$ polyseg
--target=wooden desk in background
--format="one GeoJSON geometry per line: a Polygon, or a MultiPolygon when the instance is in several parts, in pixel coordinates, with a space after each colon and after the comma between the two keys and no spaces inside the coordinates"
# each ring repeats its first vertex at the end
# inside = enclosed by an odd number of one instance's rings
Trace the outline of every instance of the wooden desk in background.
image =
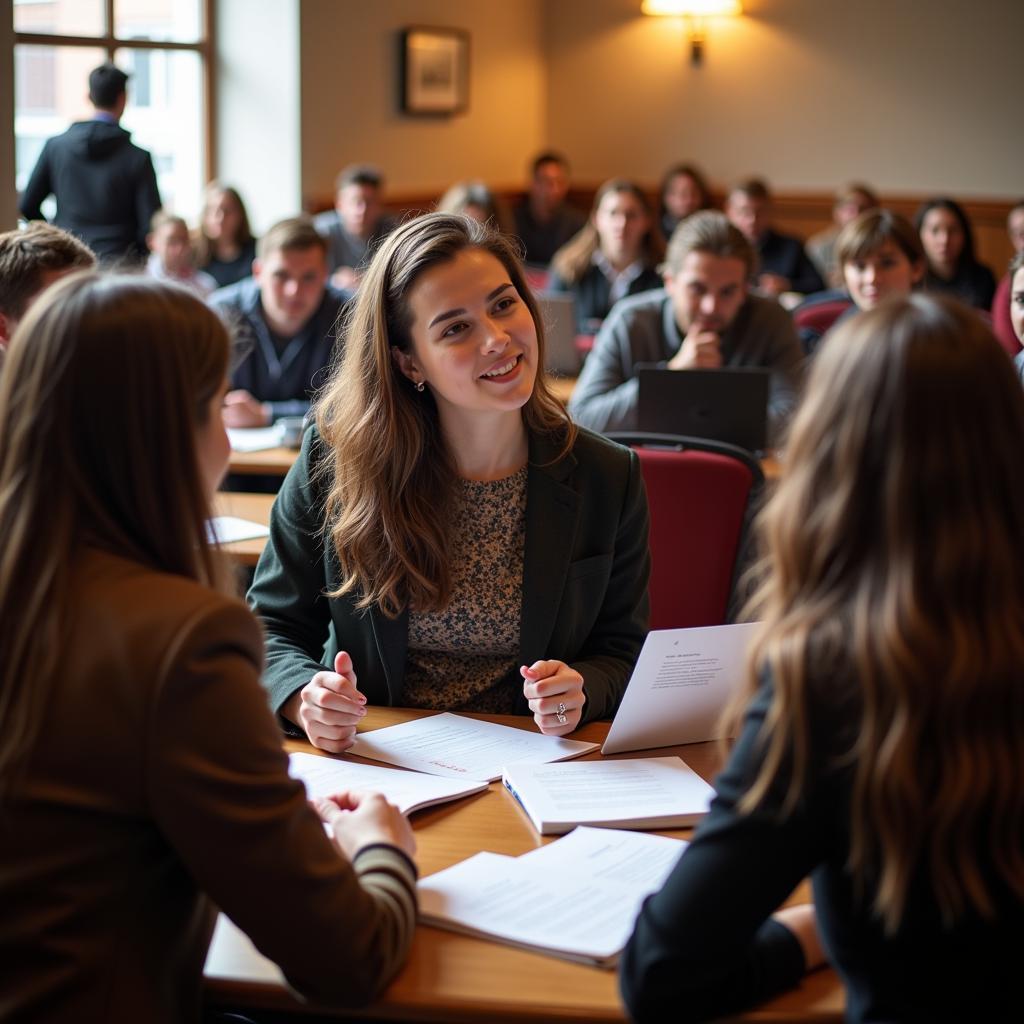
{"type": "MultiPolygon", "coordinates": [[[[280,447],[261,451],[247,452],[231,452],[229,467],[230,472],[242,474],[258,474],[284,477],[299,454],[298,449],[280,447]]],[[[576,378],[564,377],[549,377],[549,383],[552,390],[559,399],[567,403],[576,383],[576,378]]],[[[781,473],[781,467],[774,451],[761,460],[761,467],[767,481],[777,480],[781,473]]]]}
{"type": "MultiPolygon", "coordinates": [[[[214,514],[220,516],[232,516],[258,523],[264,526],[269,525],[270,510],[276,495],[270,494],[232,492],[217,492],[214,502],[214,514]]],[[[258,537],[222,545],[222,550],[231,555],[240,565],[255,567],[266,543],[266,537],[258,537]]]]}
{"type": "MultiPolygon", "coordinates": [[[[627,1018],[618,997],[616,973],[420,925],[407,964],[376,1004],[351,1014],[305,1007],[310,1012],[369,1020],[522,1024],[622,1022],[627,1018]]],[[[446,868],[484,849],[515,857],[551,840],[538,836],[500,783],[492,783],[486,792],[415,813],[412,818],[418,846],[417,859],[422,877],[446,868]]],[[[230,975],[206,978],[206,994],[211,1005],[246,1010],[303,1010],[276,977],[268,977],[251,953],[229,944],[214,946],[207,973],[230,975]]],[[[808,974],[800,987],[734,1020],[836,1024],[842,1020],[844,1000],[839,980],[830,969],[808,974]]],[[[681,756],[698,773],[710,780],[718,764],[719,745],[706,743],[619,756],[681,756]]],[[[371,708],[360,731],[384,727],[427,713],[403,709],[371,708]]],[[[573,737],[601,743],[610,725],[602,721],[584,726],[573,737]]],[[[522,728],[533,728],[531,718],[506,716],[474,716],[522,728]]],[[[288,741],[288,750],[314,750],[308,744],[288,741]]],[[[662,833],[685,839],[690,829],[662,833]]],[[[809,898],[805,884],[798,892],[801,900],[809,898]]]]}

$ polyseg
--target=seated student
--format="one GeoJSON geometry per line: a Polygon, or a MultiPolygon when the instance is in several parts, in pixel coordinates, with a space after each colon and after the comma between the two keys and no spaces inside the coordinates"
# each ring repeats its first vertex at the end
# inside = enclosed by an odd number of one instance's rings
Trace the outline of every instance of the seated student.
{"type": "Polygon", "coordinates": [[[726,204],[726,213],[731,223],[739,229],[755,248],[758,256],[758,272],[755,283],[758,291],[770,297],[790,292],[809,294],[822,290],[826,285],[808,256],[800,239],[775,231],[771,225],[771,196],[766,184],[759,179],[749,179],[734,186],[730,192],[726,204]]]}
{"type": "Polygon", "coordinates": [[[733,186],[725,205],[725,211],[730,221],[738,227],[757,252],[759,270],[756,281],[757,289],[765,295],[780,295],[784,292],[796,292],[803,295],[819,292],[825,287],[820,275],[808,256],[801,241],[790,234],[783,234],[772,227],[772,204],[768,186],[759,178],[750,178],[733,186]]]}
{"type": "Polygon", "coordinates": [[[573,294],[578,333],[595,334],[615,303],[625,296],[660,288],[663,283],[658,268],[664,255],[664,241],[656,225],[646,196],[635,183],[621,179],[612,179],[601,186],[596,195],[590,219],[580,232],[556,253],[551,264],[552,277],[549,286],[553,290],[573,294]]]}
{"type": "MultiPolygon", "coordinates": [[[[1010,264],[1009,273],[1011,284],[1009,299],[1009,309],[1012,326],[1018,340],[1024,347],[1024,251],[1017,253],[1010,264]]],[[[1024,350],[1015,356],[1015,365],[1024,381],[1024,350]]]]}
{"type": "Polygon", "coordinates": [[[511,231],[506,213],[500,200],[484,182],[477,180],[468,180],[454,183],[440,198],[437,205],[438,212],[467,215],[483,224],[490,223],[492,227],[503,232],[511,231]]]}
{"type": "Polygon", "coordinates": [[[925,290],[953,295],[967,304],[986,311],[991,308],[995,287],[995,280],[991,270],[975,258],[972,228],[965,212],[959,204],[948,198],[937,198],[928,201],[921,206],[915,217],[915,226],[919,231],[927,262],[924,284],[925,290]]]}
{"type": "Polygon", "coordinates": [[[670,167],[663,177],[659,190],[659,224],[664,238],[670,238],[677,225],[692,213],[713,207],[710,190],[702,172],[692,164],[682,163],[670,167]]]}
{"type": "Polygon", "coordinates": [[[334,325],[346,296],[327,285],[326,242],[306,218],[295,218],[278,222],[260,239],[252,277],[215,292],[209,301],[235,332],[240,348],[249,352],[232,373],[232,388],[225,397],[224,419],[229,427],[256,427],[268,425],[283,416],[303,416],[309,409],[310,399],[332,357],[335,342],[334,325]]]}
{"type": "Polygon", "coordinates": [[[717,211],[702,211],[687,218],[676,230],[668,246],[663,289],[628,298],[619,303],[601,327],[568,406],[577,423],[601,431],[637,429],[638,383],[635,370],[636,363],[660,363],[673,370],[724,367],[766,367],[772,370],[769,410],[770,434],[777,438],[795,403],[803,356],[791,317],[776,302],[747,293],[756,257],[748,240],[717,211]]]}
{"type": "Polygon", "coordinates": [[[0,359],[19,322],[39,295],[49,286],[72,271],[93,268],[97,260],[89,248],[77,238],[61,229],[43,222],[32,222],[26,228],[0,233],[0,359]]]}
{"type": "Polygon", "coordinates": [[[787,468],[760,523],[767,570],[753,610],[761,619],[743,702],[733,723],[737,737],[709,813],[660,892],[646,900],[621,961],[621,992],[633,1021],[693,1021],[728,1015],[796,983],[827,954],[846,986],[846,1021],[1018,1021],[1020,964],[1024,961],[1024,777],[1024,712],[1021,697],[1024,668],[1024,397],[1004,353],[979,319],[953,301],[918,294],[861,314],[829,338],[816,360],[787,448],[787,468]],[[815,904],[775,910],[809,873],[815,904]]]}
{"type": "Polygon", "coordinates": [[[532,163],[528,194],[513,210],[515,233],[523,244],[525,261],[529,264],[546,267],[557,251],[584,226],[586,219],[583,214],[566,203],[569,187],[569,166],[565,156],[551,151],[539,154],[532,163]]]}
{"type": "Polygon", "coordinates": [[[264,679],[273,708],[323,750],[342,751],[351,744],[366,703],[497,713],[532,714],[541,732],[562,736],[589,720],[613,714],[648,629],[648,516],[636,453],[574,426],[543,380],[544,328],[510,240],[468,217],[431,213],[401,225],[377,250],[343,329],[343,357],[316,409],[317,430],[310,432],[272,510],[270,536],[248,597],[266,629],[268,664],[264,679]]]}
{"type": "Polygon", "coordinates": [[[213,180],[206,186],[199,228],[194,241],[197,266],[216,280],[218,287],[225,287],[250,276],[256,253],[256,244],[250,226],[246,209],[238,190],[213,180]]]}
{"type": "Polygon", "coordinates": [[[365,165],[350,165],[340,172],[336,181],[334,210],[319,213],[313,220],[314,227],[327,239],[327,258],[332,284],[339,289],[355,291],[374,249],[397,225],[397,220],[384,214],[382,208],[383,176],[378,169],[365,165]]]}
{"type": "Polygon", "coordinates": [[[202,299],[218,288],[217,282],[207,273],[196,269],[188,228],[184,219],[161,210],[153,216],[147,242],[150,253],[145,272],[154,279],[172,282],[193,291],[202,299]]]}
{"type": "MultiPolygon", "coordinates": [[[[1008,272],[999,282],[994,295],[991,310],[993,330],[997,338],[1010,355],[1014,356],[1021,350],[1022,345],[1012,323],[1010,315],[1011,301],[1011,273],[1008,272]]],[[[1024,251],[1024,201],[1020,201],[1010,210],[1007,220],[1008,233],[1016,255],[1024,251]]]]}
{"type": "MultiPolygon", "coordinates": [[[[836,240],[835,252],[852,305],[834,321],[833,330],[859,311],[873,309],[882,302],[896,298],[905,298],[921,283],[925,268],[925,260],[918,233],[906,219],[890,211],[876,208],[863,213],[844,227],[836,240]]],[[[813,353],[821,339],[822,334],[802,329],[801,334],[806,351],[813,353]]]]}
{"type": "Polygon", "coordinates": [[[835,254],[835,247],[838,236],[843,227],[866,211],[877,208],[879,204],[877,196],[868,186],[855,182],[837,190],[832,212],[833,225],[811,236],[805,246],[806,253],[821,277],[830,288],[841,288],[845,285],[842,267],[835,254]]]}
{"type": "Polygon", "coordinates": [[[202,968],[219,906],[307,997],[345,1004],[367,1003],[405,960],[415,925],[414,839],[406,819],[378,794],[340,794],[311,810],[302,785],[289,777],[280,737],[259,684],[263,640],[256,620],[222,585],[230,570],[206,542],[206,518],[229,452],[220,413],[228,361],[228,338],[218,318],[194,296],[143,277],[107,278],[82,273],[57,284],[32,308],[13,339],[0,389],[0,526],[6,548],[0,579],[0,890],[0,1015],[6,1020],[175,1022],[200,1020],[202,968]]]}

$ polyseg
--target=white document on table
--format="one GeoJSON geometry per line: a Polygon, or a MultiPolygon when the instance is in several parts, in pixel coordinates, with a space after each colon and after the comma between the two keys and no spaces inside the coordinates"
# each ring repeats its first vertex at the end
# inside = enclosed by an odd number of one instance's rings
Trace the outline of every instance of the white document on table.
{"type": "Polygon", "coordinates": [[[430,774],[480,781],[493,781],[499,779],[505,766],[516,761],[551,762],[569,759],[597,749],[598,744],[564,739],[448,713],[443,713],[360,734],[350,749],[352,754],[430,774]]]}
{"type": "Polygon", "coordinates": [[[726,625],[650,631],[646,639],[618,710],[602,747],[604,754],[706,741],[721,738],[720,719],[725,706],[742,683],[747,666],[747,650],[757,622],[726,625]]]}
{"type": "Polygon", "coordinates": [[[310,799],[322,798],[346,790],[365,792],[378,791],[406,814],[425,807],[471,795],[487,789],[487,782],[461,779],[450,779],[392,768],[373,766],[326,756],[297,752],[289,755],[289,774],[303,782],[310,799]]]}
{"type": "Polygon", "coordinates": [[[420,916],[425,923],[589,963],[612,967],[629,937],[644,897],[662,887],[686,844],[679,840],[641,833],[581,828],[559,840],[515,859],[484,851],[419,882],[420,916]]]}
{"type": "Polygon", "coordinates": [[[267,427],[257,428],[226,428],[232,450],[238,452],[250,452],[273,449],[282,445],[284,429],[280,424],[267,427]]]}
{"type": "Polygon", "coordinates": [[[216,541],[222,544],[227,544],[252,539],[269,537],[269,527],[259,523],[232,516],[226,515],[213,517],[207,521],[207,538],[211,543],[216,541]]]}
{"type": "Polygon", "coordinates": [[[580,825],[625,829],[666,829],[695,825],[706,813],[715,790],[678,757],[572,762],[540,765],[520,763],[506,766],[502,783],[522,807],[540,834],[563,834],[580,825]]]}

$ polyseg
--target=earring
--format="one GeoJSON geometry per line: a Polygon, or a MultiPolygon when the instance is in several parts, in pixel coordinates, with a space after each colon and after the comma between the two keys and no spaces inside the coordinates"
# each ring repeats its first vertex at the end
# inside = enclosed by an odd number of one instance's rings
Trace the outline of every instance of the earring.
{"type": "Polygon", "coordinates": [[[418,393],[423,393],[425,389],[425,381],[421,380],[415,383],[415,388],[418,393]]]}

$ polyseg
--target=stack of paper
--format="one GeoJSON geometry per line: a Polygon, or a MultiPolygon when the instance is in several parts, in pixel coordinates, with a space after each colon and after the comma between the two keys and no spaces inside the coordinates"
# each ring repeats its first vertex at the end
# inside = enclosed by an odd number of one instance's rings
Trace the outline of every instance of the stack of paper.
{"type": "Polygon", "coordinates": [[[232,516],[217,516],[206,521],[207,537],[210,543],[217,542],[221,544],[226,544],[269,536],[269,527],[259,523],[232,516]]]}
{"type": "Polygon", "coordinates": [[[419,882],[421,920],[447,929],[601,966],[612,967],[629,937],[644,898],[663,885],[687,843],[650,834],[604,829],[578,828],[568,836],[517,858],[482,852],[419,882]]]}
{"type": "Polygon", "coordinates": [[[404,813],[409,814],[416,810],[483,791],[488,783],[471,780],[456,780],[418,773],[339,760],[331,757],[298,752],[289,755],[289,773],[304,783],[310,799],[323,798],[342,791],[380,792],[404,813]]]}
{"type": "Polygon", "coordinates": [[[579,825],[636,829],[662,829],[694,825],[703,817],[715,791],[678,757],[553,764],[513,764],[504,769],[503,783],[520,804],[540,834],[562,834],[579,825]]]}
{"type": "Polygon", "coordinates": [[[521,761],[540,763],[566,760],[597,749],[598,744],[559,738],[448,713],[443,713],[358,735],[350,750],[352,754],[430,774],[480,781],[493,781],[501,778],[505,765],[521,761]]]}
{"type": "Polygon", "coordinates": [[[250,452],[273,449],[283,444],[284,427],[276,424],[270,427],[256,428],[228,428],[227,431],[231,447],[235,452],[250,452]]]}

